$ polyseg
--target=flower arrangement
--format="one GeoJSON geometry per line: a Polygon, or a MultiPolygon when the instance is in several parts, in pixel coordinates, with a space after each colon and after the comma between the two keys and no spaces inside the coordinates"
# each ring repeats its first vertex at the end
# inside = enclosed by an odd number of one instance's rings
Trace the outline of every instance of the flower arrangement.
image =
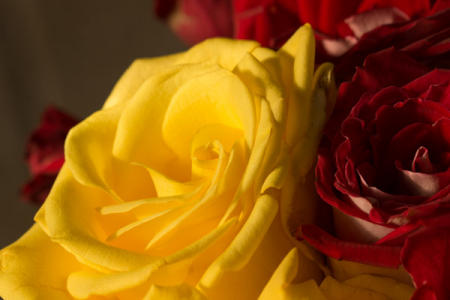
{"type": "Polygon", "coordinates": [[[100,110],[80,122],[51,108],[45,115],[43,123],[30,139],[27,156],[34,179],[24,187],[24,195],[43,204],[35,217],[35,224],[17,241],[0,251],[0,295],[4,300],[17,299],[313,299],[448,299],[450,295],[445,275],[450,269],[450,92],[450,4],[446,1],[354,1],[345,5],[339,1],[201,1],[155,1],[157,14],[188,42],[197,44],[185,52],[162,57],[137,59],[122,76],[100,110]],[[208,38],[220,35],[240,38],[208,38]]]}

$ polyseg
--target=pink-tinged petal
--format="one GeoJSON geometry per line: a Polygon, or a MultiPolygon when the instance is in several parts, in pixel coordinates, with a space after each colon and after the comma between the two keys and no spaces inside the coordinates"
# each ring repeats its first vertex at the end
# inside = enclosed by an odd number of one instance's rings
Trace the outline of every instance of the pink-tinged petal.
{"type": "Polygon", "coordinates": [[[428,150],[424,147],[420,147],[417,151],[412,164],[412,170],[406,170],[400,167],[399,164],[395,164],[399,172],[401,181],[405,190],[406,190],[413,194],[423,196],[430,197],[446,187],[450,184],[450,168],[447,164],[445,171],[437,172],[436,168],[428,157],[428,150]],[[422,152],[422,159],[418,158],[421,154],[422,152]]]}
{"type": "Polygon", "coordinates": [[[448,279],[450,275],[450,228],[440,228],[438,229],[431,229],[410,237],[406,241],[401,253],[401,261],[405,268],[411,275],[415,285],[418,289],[417,294],[413,296],[413,299],[430,299],[423,297],[428,297],[434,293],[435,299],[443,300],[450,298],[450,287],[448,284],[448,279]]]}
{"type": "Polygon", "coordinates": [[[368,184],[364,178],[360,174],[360,181],[362,193],[362,197],[369,199],[372,204],[369,214],[369,218],[372,222],[392,224],[403,225],[403,222],[399,223],[398,218],[394,223],[391,219],[391,215],[395,216],[404,212],[408,207],[422,203],[426,200],[427,197],[415,195],[411,196],[407,195],[398,195],[385,192],[374,186],[368,184]]]}
{"type": "Polygon", "coordinates": [[[400,227],[376,242],[379,245],[403,245],[406,239],[409,237],[417,235],[431,229],[450,228],[450,220],[449,216],[450,208],[450,198],[449,194],[450,190],[448,187],[446,190],[447,196],[438,201],[434,201],[428,204],[422,206],[423,209],[420,213],[406,212],[414,216],[416,214],[418,220],[400,227]]]}
{"type": "Polygon", "coordinates": [[[433,195],[443,188],[449,184],[450,180],[450,168],[448,171],[443,173],[437,174],[428,174],[416,172],[405,170],[400,170],[405,188],[412,193],[422,196],[429,197],[433,195]]]}
{"type": "Polygon", "coordinates": [[[336,209],[333,210],[334,222],[334,228],[336,236],[344,240],[354,242],[366,244],[370,244],[374,243],[381,238],[395,230],[383,225],[379,225],[373,222],[367,221],[363,219],[351,216],[343,213],[336,209]]]}
{"type": "Polygon", "coordinates": [[[417,223],[412,223],[399,227],[390,233],[377,241],[375,244],[379,245],[392,246],[399,246],[401,247],[404,243],[405,239],[413,232],[417,230],[421,225],[417,223]]]}
{"type": "Polygon", "coordinates": [[[361,38],[364,34],[380,26],[409,20],[409,16],[402,11],[395,7],[388,7],[384,8],[377,8],[369,10],[359,14],[354,15],[346,19],[345,18],[345,23],[349,26],[353,33],[357,38],[361,38]]]}
{"type": "Polygon", "coordinates": [[[303,225],[301,228],[302,237],[318,250],[328,256],[338,259],[342,259],[367,264],[386,267],[398,267],[400,264],[400,255],[401,247],[360,244],[358,243],[343,241],[336,238],[314,225],[303,225]]]}
{"type": "Polygon", "coordinates": [[[316,189],[320,197],[326,202],[332,206],[350,215],[355,216],[361,218],[367,218],[367,215],[358,208],[352,204],[350,200],[346,199],[346,195],[337,195],[338,192],[333,189],[333,184],[334,180],[333,173],[331,168],[333,168],[328,159],[324,155],[319,155],[316,170],[316,189]]]}
{"type": "Polygon", "coordinates": [[[323,37],[325,38],[319,39],[322,44],[323,49],[325,50],[327,54],[331,56],[336,57],[343,55],[345,53],[355,45],[356,45],[358,40],[355,37],[351,36],[347,36],[344,38],[338,38],[336,39],[323,37]]]}
{"type": "MultiPolygon", "coordinates": [[[[406,126],[397,132],[389,143],[385,157],[386,163],[391,163],[395,162],[397,170],[405,169],[420,173],[437,174],[442,180],[446,178],[442,173],[445,173],[450,167],[447,160],[447,154],[450,150],[450,120],[442,115],[438,120],[430,124],[424,123],[414,123],[406,126]],[[421,159],[425,155],[425,157],[421,159]]],[[[432,112],[432,107],[429,105],[418,106],[425,111],[432,112]]],[[[403,117],[407,123],[408,117],[402,114],[397,114],[399,118],[403,117]]],[[[421,120],[417,116],[417,122],[426,122],[426,117],[421,120]]],[[[449,181],[441,181],[445,186],[449,181]]]]}
{"type": "Polygon", "coordinates": [[[420,146],[417,150],[414,156],[411,166],[411,170],[414,172],[431,173],[435,172],[435,168],[430,160],[429,153],[428,149],[424,146],[420,146]]]}

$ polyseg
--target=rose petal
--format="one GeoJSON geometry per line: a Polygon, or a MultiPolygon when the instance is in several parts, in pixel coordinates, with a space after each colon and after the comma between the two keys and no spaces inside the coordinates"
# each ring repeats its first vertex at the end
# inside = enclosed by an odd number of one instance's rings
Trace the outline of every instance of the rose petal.
{"type": "Polygon", "coordinates": [[[403,12],[396,7],[389,7],[385,8],[378,8],[372,9],[345,19],[345,23],[350,27],[354,35],[358,38],[362,37],[364,34],[382,25],[405,21],[409,19],[408,15],[403,12]]]}
{"type": "Polygon", "coordinates": [[[436,170],[435,169],[431,161],[430,162],[429,152],[427,148],[423,146],[420,146],[417,150],[415,154],[412,162],[411,169],[414,172],[432,173],[436,170]]]}
{"type": "Polygon", "coordinates": [[[323,253],[334,258],[348,260],[368,264],[389,267],[397,267],[400,263],[400,247],[390,246],[383,246],[363,244],[343,241],[332,236],[314,225],[303,225],[301,228],[302,235],[310,244],[323,253]]]}
{"type": "MultiPolygon", "coordinates": [[[[426,38],[435,33],[448,28],[448,21],[450,13],[449,9],[428,17],[419,19],[412,22],[394,24],[382,26],[364,35],[360,41],[353,48],[340,58],[336,67],[337,79],[340,82],[351,79],[352,74],[354,73],[355,67],[360,66],[368,54],[394,46],[396,49],[400,49],[418,40],[426,38]]],[[[385,73],[382,70],[383,65],[379,65],[380,72],[386,74],[390,72],[389,68],[385,73]]],[[[400,77],[396,77],[399,79],[410,74],[403,73],[399,73],[400,77]]],[[[427,58],[433,60],[433,56],[427,58]]],[[[439,62],[439,57],[435,59],[439,62]]],[[[442,56],[440,61],[442,62],[442,56]]]]}
{"type": "Polygon", "coordinates": [[[67,252],[59,245],[51,240],[43,231],[37,223],[28,232],[12,245],[0,251],[0,264],[1,268],[0,279],[0,285],[1,295],[6,299],[36,299],[43,298],[53,300],[68,300],[73,298],[65,290],[67,277],[71,273],[83,267],[74,256],[67,252]],[[64,268],[61,268],[61,262],[64,262],[64,268]]]}
{"type": "Polygon", "coordinates": [[[407,84],[402,88],[409,92],[410,97],[419,97],[423,98],[427,100],[432,100],[441,103],[446,107],[449,108],[450,102],[448,95],[448,87],[450,80],[450,70],[441,69],[437,69],[415,79],[407,84]],[[434,97],[430,97],[430,88],[438,88],[443,87],[444,89],[440,96],[434,97]]]}
{"type": "Polygon", "coordinates": [[[401,260],[406,269],[412,276],[418,291],[412,299],[433,299],[428,297],[434,294],[436,299],[448,299],[450,296],[450,291],[448,287],[448,279],[450,267],[450,258],[448,254],[450,251],[450,232],[448,228],[430,230],[408,238],[401,253],[401,260]]]}

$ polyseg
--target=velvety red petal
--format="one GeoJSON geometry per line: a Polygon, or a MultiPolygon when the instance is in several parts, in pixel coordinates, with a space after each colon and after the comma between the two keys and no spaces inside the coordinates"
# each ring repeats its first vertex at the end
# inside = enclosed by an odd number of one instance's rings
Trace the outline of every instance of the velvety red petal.
{"type": "Polygon", "coordinates": [[[333,36],[337,36],[337,25],[342,22],[348,17],[356,13],[356,12],[361,0],[350,0],[345,2],[344,6],[342,2],[331,0],[305,1],[299,0],[297,2],[299,7],[298,10],[300,20],[304,23],[308,22],[317,30],[328,35],[333,36]]]}
{"type": "Polygon", "coordinates": [[[315,248],[326,255],[338,259],[342,259],[367,264],[386,267],[398,267],[400,264],[400,255],[401,247],[391,246],[370,245],[343,241],[336,238],[314,225],[303,225],[301,228],[302,237],[315,248]]]}
{"type": "Polygon", "coordinates": [[[376,119],[376,115],[381,106],[392,106],[398,102],[403,101],[408,98],[407,93],[400,88],[393,86],[389,86],[381,89],[373,93],[370,97],[364,98],[357,102],[351,112],[351,115],[359,118],[364,120],[368,124],[372,122],[376,119]]]}
{"type": "Polygon", "coordinates": [[[428,286],[429,285],[424,285],[417,289],[416,290],[411,298],[411,300],[438,300],[438,299],[435,292],[432,287],[428,286]]]}
{"type": "Polygon", "coordinates": [[[437,229],[431,229],[410,237],[406,241],[401,253],[401,261],[405,268],[411,275],[415,285],[419,289],[414,298],[417,299],[430,299],[425,297],[429,297],[434,294],[436,299],[444,300],[445,299],[450,299],[450,287],[448,284],[448,279],[450,275],[450,228],[441,228],[437,229]]]}
{"type": "MultiPolygon", "coordinates": [[[[382,26],[364,35],[355,46],[339,59],[335,67],[337,81],[340,82],[350,80],[354,72],[356,67],[361,66],[365,58],[370,54],[391,47],[400,50],[423,39],[427,40],[419,49],[419,54],[425,52],[427,48],[433,47],[436,42],[441,43],[441,40],[428,39],[433,35],[449,28],[450,13],[450,9],[446,9],[428,17],[422,18],[406,23],[396,23],[389,25],[382,26]]],[[[417,56],[423,64],[431,68],[436,66],[436,63],[442,63],[447,55],[448,60],[448,51],[447,54],[442,49],[435,61],[431,57],[417,56]]],[[[414,50],[408,51],[404,50],[411,57],[415,57],[414,50]]]]}
{"type": "Polygon", "coordinates": [[[419,77],[405,85],[403,88],[408,93],[409,97],[419,97],[425,100],[430,100],[441,103],[445,107],[450,111],[450,93],[449,89],[450,81],[450,70],[437,69],[428,73],[423,76],[419,77]]]}
{"type": "Polygon", "coordinates": [[[431,15],[436,13],[442,10],[448,9],[450,6],[450,0],[436,0],[434,3],[432,8],[429,14],[431,15]]]}
{"type": "Polygon", "coordinates": [[[430,9],[430,1],[428,0],[369,0],[363,0],[358,10],[360,12],[365,11],[379,7],[394,7],[399,9],[409,16],[413,18],[423,16],[429,13],[430,9]]]}
{"type": "Polygon", "coordinates": [[[233,2],[234,17],[234,36],[243,39],[253,39],[258,41],[262,45],[267,47],[278,48],[290,37],[301,24],[297,16],[297,12],[293,4],[289,4],[284,1],[280,3],[276,1],[264,1],[244,0],[233,2]]]}
{"type": "Polygon", "coordinates": [[[362,72],[358,75],[361,77],[360,81],[362,85],[372,90],[377,90],[392,85],[397,86],[401,86],[427,73],[428,72],[428,68],[422,64],[416,61],[409,56],[400,52],[394,50],[394,48],[390,48],[370,55],[364,61],[362,72]]]}
{"type": "Polygon", "coordinates": [[[404,212],[403,215],[408,217],[413,221],[400,227],[376,242],[376,244],[383,245],[402,245],[408,237],[418,234],[431,228],[450,228],[450,219],[449,215],[450,209],[450,187],[447,187],[434,196],[430,202],[417,206],[412,207],[409,210],[404,212]]]}
{"type": "Polygon", "coordinates": [[[337,190],[334,189],[334,168],[327,157],[323,155],[319,155],[316,170],[316,189],[319,195],[324,201],[349,215],[364,218],[368,216],[352,203],[348,196],[340,194],[337,190]]]}

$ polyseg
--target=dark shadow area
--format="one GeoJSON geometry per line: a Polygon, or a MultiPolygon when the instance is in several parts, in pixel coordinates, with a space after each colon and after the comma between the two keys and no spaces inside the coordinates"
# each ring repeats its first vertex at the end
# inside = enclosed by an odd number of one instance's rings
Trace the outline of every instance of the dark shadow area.
{"type": "Polygon", "coordinates": [[[0,148],[0,188],[1,192],[0,209],[0,248],[17,239],[32,223],[33,216],[37,208],[20,200],[19,191],[21,186],[29,177],[24,160],[25,143],[28,135],[37,125],[41,114],[47,105],[52,104],[81,119],[100,108],[115,82],[131,62],[138,57],[151,57],[180,51],[186,48],[170,31],[167,27],[154,17],[151,0],[122,1],[94,0],[90,1],[28,0],[2,0],[0,4],[0,140],[3,144],[0,148]]]}

